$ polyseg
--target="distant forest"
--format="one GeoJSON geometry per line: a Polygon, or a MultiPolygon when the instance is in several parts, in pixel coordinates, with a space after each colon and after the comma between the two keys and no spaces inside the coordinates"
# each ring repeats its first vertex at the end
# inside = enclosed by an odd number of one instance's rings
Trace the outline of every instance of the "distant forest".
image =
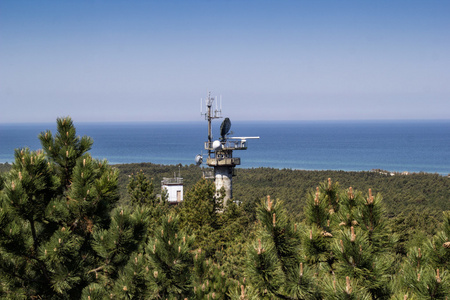
{"type": "MultiPolygon", "coordinates": [[[[441,221],[443,211],[450,210],[450,177],[427,173],[414,173],[407,175],[386,175],[381,171],[362,171],[358,172],[323,170],[317,171],[267,168],[235,168],[236,175],[233,179],[233,199],[248,205],[253,205],[268,195],[275,199],[283,200],[288,211],[293,216],[298,217],[302,215],[307,194],[319,183],[329,178],[338,183],[342,189],[352,188],[360,191],[367,192],[369,188],[375,193],[381,194],[385,208],[385,216],[389,218],[408,215],[413,217],[420,228],[424,220],[431,218],[441,221]]],[[[185,191],[193,187],[202,177],[204,169],[194,165],[166,165],[147,163],[133,163],[112,165],[119,170],[119,187],[121,203],[126,203],[130,200],[126,187],[132,175],[142,171],[148,176],[153,183],[156,191],[160,186],[161,180],[165,177],[181,176],[183,179],[185,191]]],[[[11,164],[0,164],[0,174],[10,170],[11,164]]],[[[429,228],[429,233],[433,233],[433,229],[429,228]]]]}
{"type": "MultiPolygon", "coordinates": [[[[391,218],[400,214],[418,213],[425,217],[433,216],[441,219],[441,211],[450,210],[450,178],[436,174],[424,173],[414,173],[407,175],[385,175],[378,171],[363,171],[359,172],[337,171],[316,171],[264,168],[254,168],[250,169],[236,168],[236,175],[233,179],[233,198],[243,203],[252,202],[258,202],[268,195],[275,199],[283,200],[289,212],[297,216],[302,214],[306,196],[318,183],[331,178],[334,182],[338,182],[341,188],[346,189],[350,187],[360,191],[367,192],[370,187],[374,193],[380,193],[383,198],[387,217],[391,218]]],[[[126,185],[131,174],[135,174],[141,170],[152,179],[157,188],[163,177],[171,177],[181,175],[185,184],[185,190],[189,190],[196,182],[202,178],[202,169],[194,165],[162,165],[147,163],[121,164],[113,166],[120,170],[119,183],[122,198],[127,200],[126,185]]]]}

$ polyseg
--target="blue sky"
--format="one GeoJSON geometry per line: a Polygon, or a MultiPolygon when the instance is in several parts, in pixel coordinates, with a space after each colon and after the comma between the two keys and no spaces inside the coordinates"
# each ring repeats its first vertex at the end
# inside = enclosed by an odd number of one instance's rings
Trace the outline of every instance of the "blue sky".
{"type": "Polygon", "coordinates": [[[199,102],[210,89],[214,95],[222,95],[224,114],[234,120],[350,120],[407,119],[450,119],[450,1],[253,1],[247,0],[149,1],[81,0],[41,1],[3,0],[0,5],[0,122],[54,122],[57,117],[69,115],[77,122],[132,121],[200,121],[199,102]]]}

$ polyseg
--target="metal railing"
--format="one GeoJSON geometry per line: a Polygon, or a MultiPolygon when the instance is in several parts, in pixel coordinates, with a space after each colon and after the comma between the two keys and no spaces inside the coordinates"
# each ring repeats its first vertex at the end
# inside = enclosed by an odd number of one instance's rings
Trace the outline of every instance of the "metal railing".
{"type": "MultiPolygon", "coordinates": [[[[222,142],[222,149],[225,150],[246,150],[247,148],[247,141],[245,140],[227,140],[226,142],[222,142]]],[[[215,150],[213,147],[213,142],[205,142],[205,150],[209,150],[211,151],[215,150]]]]}
{"type": "Polygon", "coordinates": [[[177,177],[173,178],[163,178],[162,183],[163,184],[183,184],[183,178],[177,177]]]}

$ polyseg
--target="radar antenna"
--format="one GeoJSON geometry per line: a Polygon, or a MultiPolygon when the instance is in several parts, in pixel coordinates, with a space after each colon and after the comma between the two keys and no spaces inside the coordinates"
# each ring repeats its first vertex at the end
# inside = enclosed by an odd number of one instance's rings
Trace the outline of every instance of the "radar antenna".
{"type": "Polygon", "coordinates": [[[222,123],[220,128],[221,136],[221,141],[225,141],[226,140],[226,136],[228,135],[231,128],[231,122],[229,118],[227,116],[222,123]]]}

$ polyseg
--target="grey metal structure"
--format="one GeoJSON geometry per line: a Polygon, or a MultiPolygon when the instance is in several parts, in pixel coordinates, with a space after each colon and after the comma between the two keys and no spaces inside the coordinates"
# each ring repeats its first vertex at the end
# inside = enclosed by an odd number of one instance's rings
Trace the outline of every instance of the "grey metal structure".
{"type": "MultiPolygon", "coordinates": [[[[240,165],[241,161],[239,157],[233,157],[233,150],[247,150],[247,139],[256,139],[260,137],[228,137],[231,125],[231,121],[227,118],[223,121],[221,128],[221,136],[220,140],[213,140],[212,131],[212,119],[222,118],[221,106],[216,101],[216,107],[214,110],[214,101],[218,99],[211,97],[211,93],[208,93],[208,97],[206,99],[206,112],[203,114],[208,122],[208,139],[204,145],[204,149],[208,151],[208,156],[206,160],[206,164],[214,169],[214,177],[216,192],[217,194],[223,187],[225,192],[224,199],[224,205],[226,205],[227,201],[232,198],[232,178],[234,175],[234,170],[235,166],[240,165]]],[[[204,161],[202,156],[197,155],[196,160],[197,164],[200,164],[204,161]]]]}

